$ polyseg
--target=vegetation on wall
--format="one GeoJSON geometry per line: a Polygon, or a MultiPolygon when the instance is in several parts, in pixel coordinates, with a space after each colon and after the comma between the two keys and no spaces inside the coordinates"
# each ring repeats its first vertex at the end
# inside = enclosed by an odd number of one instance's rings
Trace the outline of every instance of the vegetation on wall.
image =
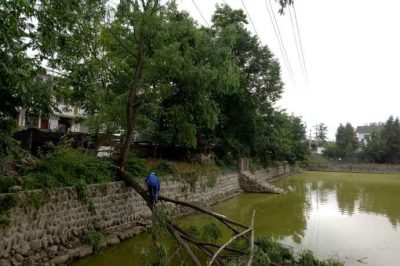
{"type": "Polygon", "coordinates": [[[104,235],[100,232],[94,231],[88,231],[82,236],[81,241],[83,243],[92,246],[94,250],[94,253],[99,253],[97,252],[101,251],[101,243],[104,239],[104,235]]]}

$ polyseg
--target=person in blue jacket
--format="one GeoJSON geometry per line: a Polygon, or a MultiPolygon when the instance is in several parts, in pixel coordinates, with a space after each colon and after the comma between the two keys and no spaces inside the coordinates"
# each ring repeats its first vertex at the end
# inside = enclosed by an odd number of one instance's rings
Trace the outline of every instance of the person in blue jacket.
{"type": "Polygon", "coordinates": [[[149,196],[152,200],[153,202],[157,202],[160,189],[160,181],[158,177],[156,176],[154,172],[151,172],[146,178],[146,182],[148,189],[149,196]]]}

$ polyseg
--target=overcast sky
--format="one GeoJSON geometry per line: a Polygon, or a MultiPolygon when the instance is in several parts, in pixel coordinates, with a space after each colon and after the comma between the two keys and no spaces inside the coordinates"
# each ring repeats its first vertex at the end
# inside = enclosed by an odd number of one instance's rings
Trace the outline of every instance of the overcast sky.
{"type": "MultiPolygon", "coordinates": [[[[291,81],[288,71],[284,64],[283,57],[268,14],[265,0],[224,0],[234,8],[243,8],[243,1],[253,21],[262,43],[269,46],[281,63],[282,74],[285,85],[285,91],[278,105],[289,112],[302,117],[310,130],[316,123],[324,122],[328,127],[328,137],[333,140],[339,123],[350,122],[354,126],[375,122],[385,121],[390,115],[399,116],[400,112],[400,72],[400,15],[400,0],[295,0],[295,5],[308,75],[308,86],[301,69],[289,15],[277,15],[278,7],[274,0],[271,0],[278,22],[284,43],[294,74],[295,83],[291,81]]],[[[196,0],[195,2],[209,24],[217,3],[223,4],[223,0],[196,0]]],[[[201,24],[205,24],[192,0],[177,0],[179,8],[186,10],[201,24]]],[[[250,23],[247,28],[254,33],[250,23]]]]}

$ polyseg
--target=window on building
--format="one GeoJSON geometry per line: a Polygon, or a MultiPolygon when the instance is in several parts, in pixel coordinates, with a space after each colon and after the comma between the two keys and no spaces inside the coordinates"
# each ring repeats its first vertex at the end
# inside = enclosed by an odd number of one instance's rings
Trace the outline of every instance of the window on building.
{"type": "Polygon", "coordinates": [[[39,118],[38,115],[32,114],[28,114],[27,116],[26,114],[25,121],[25,127],[38,127],[39,118]]]}

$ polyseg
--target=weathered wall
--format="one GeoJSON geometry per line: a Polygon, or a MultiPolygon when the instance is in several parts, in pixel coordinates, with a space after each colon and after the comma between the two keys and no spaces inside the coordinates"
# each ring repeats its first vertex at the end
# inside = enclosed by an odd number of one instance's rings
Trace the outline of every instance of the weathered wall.
{"type": "MultiPolygon", "coordinates": [[[[11,221],[10,227],[0,227],[0,266],[11,265],[46,265],[61,264],[76,258],[87,256],[93,252],[92,247],[81,244],[80,239],[86,232],[93,230],[101,231],[108,236],[101,245],[112,245],[147,230],[151,223],[151,214],[144,201],[132,188],[128,187],[122,182],[114,182],[89,186],[89,192],[94,208],[90,209],[88,204],[83,203],[74,187],[24,192],[12,194],[7,194],[19,199],[15,206],[8,211],[11,221]],[[32,194],[40,195],[43,201],[35,207],[27,207],[27,201],[32,200],[32,194]]],[[[188,183],[166,180],[162,182],[161,194],[171,198],[194,202],[201,202],[211,205],[237,195],[242,191],[237,173],[229,173],[219,176],[215,180],[202,177],[196,182],[194,192],[188,183]]],[[[281,165],[275,168],[255,172],[255,178],[261,182],[268,181],[275,177],[288,174],[290,170],[288,166],[281,165]]],[[[181,215],[189,211],[181,208],[174,213],[181,215]]],[[[1,194],[0,197],[7,196],[1,194]]]]}
{"type": "Polygon", "coordinates": [[[262,182],[266,181],[267,182],[278,177],[286,175],[292,172],[293,170],[289,165],[288,163],[282,163],[278,165],[277,166],[255,171],[252,173],[254,177],[258,180],[262,182]]]}
{"type": "MultiPolygon", "coordinates": [[[[44,199],[44,203],[36,209],[32,207],[27,209],[18,203],[10,211],[11,225],[7,228],[0,228],[0,265],[31,265],[51,260],[58,263],[66,261],[74,257],[84,256],[92,252],[87,247],[76,249],[80,244],[79,239],[85,232],[95,229],[111,234],[107,244],[114,244],[122,240],[144,231],[151,222],[151,214],[144,201],[132,188],[128,187],[122,182],[114,182],[105,184],[89,186],[90,192],[93,202],[95,213],[91,212],[86,204],[79,200],[76,189],[72,187],[39,191],[21,192],[16,195],[22,203],[32,193],[40,194],[44,199]]],[[[237,173],[230,173],[218,177],[215,183],[211,188],[207,177],[200,178],[196,185],[195,193],[191,192],[189,184],[175,181],[163,181],[161,194],[172,198],[189,201],[200,201],[212,204],[227,199],[240,193],[237,173]]]]}
{"type": "Polygon", "coordinates": [[[305,167],[306,170],[311,171],[324,171],[345,172],[349,172],[370,173],[400,173],[400,164],[349,164],[345,163],[337,164],[331,163],[333,164],[311,164],[305,167]]]}
{"type": "Polygon", "coordinates": [[[284,190],[273,185],[269,182],[277,178],[285,176],[295,171],[298,171],[298,168],[289,167],[288,163],[283,163],[275,167],[253,171],[254,172],[245,171],[241,172],[239,176],[239,182],[241,189],[245,192],[251,192],[270,193],[281,194],[285,192],[284,190]]]}

